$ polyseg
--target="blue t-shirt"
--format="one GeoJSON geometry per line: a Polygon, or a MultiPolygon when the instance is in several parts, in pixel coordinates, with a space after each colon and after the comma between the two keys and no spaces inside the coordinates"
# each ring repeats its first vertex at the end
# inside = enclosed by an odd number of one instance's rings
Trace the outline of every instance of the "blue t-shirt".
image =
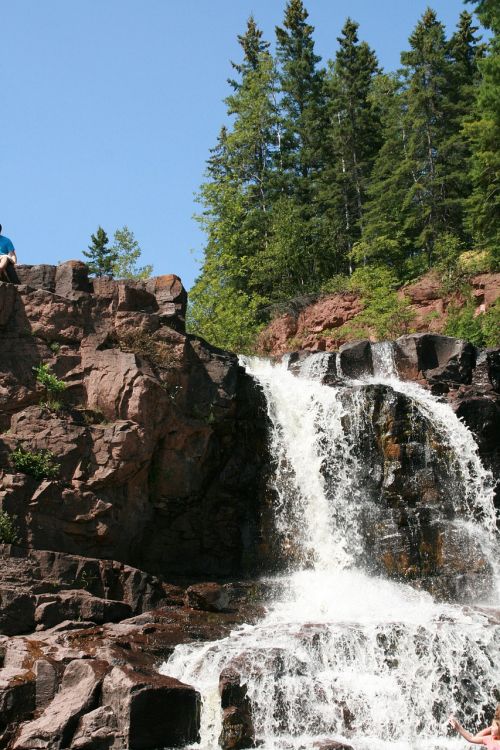
{"type": "Polygon", "coordinates": [[[8,238],[0,234],[0,255],[5,255],[11,252],[15,252],[14,247],[12,241],[8,238]]]}

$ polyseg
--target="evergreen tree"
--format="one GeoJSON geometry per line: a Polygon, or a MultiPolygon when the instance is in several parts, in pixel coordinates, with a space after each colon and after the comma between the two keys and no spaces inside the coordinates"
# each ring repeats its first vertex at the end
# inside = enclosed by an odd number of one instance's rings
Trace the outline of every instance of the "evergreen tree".
{"type": "Polygon", "coordinates": [[[314,27],[307,23],[308,13],[301,0],[289,0],[285,9],[283,27],[276,27],[277,53],[283,122],[283,131],[279,156],[285,175],[284,189],[287,194],[295,196],[300,206],[306,207],[311,199],[311,188],[314,172],[318,170],[322,125],[323,73],[317,66],[321,58],[315,54],[313,37],[314,27]]]}
{"type": "Polygon", "coordinates": [[[259,324],[259,309],[266,303],[273,279],[269,279],[264,286],[255,279],[259,266],[259,258],[268,246],[273,195],[276,189],[273,168],[278,140],[278,117],[276,107],[276,77],[274,63],[254,19],[250,17],[245,35],[238,38],[243,51],[243,61],[232,65],[239,75],[239,80],[230,81],[233,91],[226,99],[228,114],[233,117],[232,128],[222,128],[216,148],[212,151],[207,170],[207,180],[201,187],[200,195],[203,211],[199,219],[208,237],[201,273],[191,292],[190,322],[193,330],[211,338],[213,342],[230,348],[245,349],[259,324]]]}
{"type": "Polygon", "coordinates": [[[428,8],[409,39],[411,49],[401,55],[406,81],[406,100],[408,131],[406,153],[413,180],[406,199],[407,213],[405,225],[415,246],[425,251],[428,267],[432,264],[435,241],[439,235],[452,227],[454,219],[449,212],[448,197],[449,177],[442,147],[453,131],[453,114],[449,91],[450,72],[444,28],[433,10],[428,8]]]}
{"type": "Polygon", "coordinates": [[[472,191],[470,142],[466,135],[466,126],[472,118],[471,104],[475,101],[477,89],[480,80],[478,62],[483,53],[483,46],[479,44],[480,39],[475,33],[478,29],[473,23],[472,16],[465,10],[460,16],[457,29],[448,43],[448,54],[450,62],[449,73],[450,131],[442,146],[442,159],[445,164],[447,188],[445,199],[445,205],[449,215],[449,230],[463,241],[470,242],[470,235],[465,230],[465,210],[467,201],[472,191]]]}
{"type": "Polygon", "coordinates": [[[322,176],[322,198],[330,207],[331,212],[342,219],[343,250],[347,259],[350,254],[354,242],[360,238],[363,226],[368,184],[375,157],[381,145],[381,128],[380,117],[371,94],[374,79],[378,71],[377,57],[366,42],[359,42],[357,23],[348,18],[338,39],[339,47],[335,60],[331,65],[327,82],[329,123],[324,142],[324,168],[322,176]]]}
{"type": "Polygon", "coordinates": [[[375,79],[371,94],[373,103],[379,115],[382,128],[382,145],[376,157],[367,191],[362,238],[354,244],[352,252],[353,259],[356,264],[365,263],[390,266],[401,279],[405,274],[405,264],[407,257],[411,254],[410,245],[405,229],[406,213],[406,201],[412,178],[406,153],[408,136],[405,114],[405,97],[402,80],[397,74],[382,74],[375,79]]]}
{"type": "Polygon", "coordinates": [[[83,250],[83,255],[89,259],[88,266],[90,273],[99,277],[105,275],[113,276],[113,272],[114,266],[118,259],[116,251],[108,246],[109,239],[103,228],[99,226],[95,234],[91,234],[91,243],[88,247],[88,252],[83,250]]]}
{"type": "Polygon", "coordinates": [[[153,269],[152,265],[147,265],[140,268],[137,264],[142,252],[140,247],[132,231],[126,225],[120,229],[116,229],[114,236],[114,243],[110,250],[116,254],[117,259],[113,265],[113,275],[118,278],[127,279],[144,280],[151,276],[153,269]]]}
{"type": "Polygon", "coordinates": [[[472,178],[474,189],[469,203],[468,220],[469,226],[478,245],[491,251],[496,268],[500,267],[500,7],[497,0],[473,0],[481,22],[493,32],[488,46],[486,56],[478,63],[482,77],[477,102],[477,119],[465,127],[471,141],[473,154],[472,163],[472,178]]]}

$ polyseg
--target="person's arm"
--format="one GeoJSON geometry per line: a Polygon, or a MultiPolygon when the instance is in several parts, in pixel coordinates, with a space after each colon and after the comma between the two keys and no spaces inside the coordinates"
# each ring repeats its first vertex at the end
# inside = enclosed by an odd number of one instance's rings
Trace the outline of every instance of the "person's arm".
{"type": "Polygon", "coordinates": [[[484,744],[483,739],[484,736],[491,733],[491,728],[488,728],[475,735],[473,735],[468,731],[462,727],[462,726],[452,714],[449,719],[450,725],[464,737],[468,741],[475,744],[484,744]]]}
{"type": "Polygon", "coordinates": [[[476,737],[482,737],[487,736],[492,734],[492,728],[491,726],[482,730],[478,733],[477,733],[476,737]]]}
{"type": "Polygon", "coordinates": [[[17,257],[15,249],[13,249],[9,254],[14,264],[17,264],[17,257]]]}

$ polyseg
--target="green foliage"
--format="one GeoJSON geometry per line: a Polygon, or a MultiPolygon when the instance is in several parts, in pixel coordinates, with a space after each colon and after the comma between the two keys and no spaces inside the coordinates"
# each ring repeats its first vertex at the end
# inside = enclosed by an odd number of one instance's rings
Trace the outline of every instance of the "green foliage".
{"type": "Polygon", "coordinates": [[[18,446],[11,454],[11,462],[16,471],[30,475],[39,480],[44,479],[55,479],[59,476],[60,470],[60,464],[56,463],[54,455],[51,451],[47,450],[30,451],[18,446]]]}
{"type": "Polygon", "coordinates": [[[35,373],[37,382],[41,384],[45,389],[45,399],[40,402],[41,406],[55,412],[59,412],[63,407],[62,401],[56,397],[64,392],[67,386],[63,381],[59,379],[51,372],[48,364],[41,363],[33,369],[35,373]]]}
{"type": "Polygon", "coordinates": [[[468,275],[460,263],[460,258],[463,247],[461,242],[456,236],[449,233],[446,233],[436,239],[435,250],[438,260],[436,267],[441,277],[442,289],[442,294],[447,294],[451,292],[463,291],[468,285],[468,275]]]}
{"type": "Polygon", "coordinates": [[[50,366],[45,363],[41,363],[32,369],[35,373],[37,382],[41,384],[45,388],[47,395],[56,395],[62,393],[66,388],[66,384],[55,376],[50,370],[50,366]]]}
{"type": "Polygon", "coordinates": [[[321,287],[321,292],[327,294],[333,294],[347,292],[351,291],[351,286],[350,277],[344,274],[336,274],[325,281],[321,287]]]}
{"type": "Polygon", "coordinates": [[[362,329],[365,334],[368,330],[373,330],[379,339],[394,338],[409,331],[410,325],[415,313],[411,310],[409,301],[396,292],[397,282],[397,277],[394,272],[384,267],[361,267],[354,272],[351,279],[351,288],[360,294],[364,305],[364,309],[351,324],[362,329]]]}
{"type": "Polygon", "coordinates": [[[91,243],[88,247],[88,252],[83,250],[83,255],[89,259],[87,263],[90,273],[98,277],[105,275],[113,276],[114,267],[118,260],[117,251],[107,245],[109,241],[107,234],[100,225],[95,234],[91,234],[91,243]]]}
{"type": "Polygon", "coordinates": [[[5,544],[16,544],[20,541],[19,532],[16,522],[16,516],[12,516],[3,510],[0,510],[0,543],[5,544]]]}
{"type": "Polygon", "coordinates": [[[55,354],[58,354],[60,350],[60,343],[55,341],[51,342],[50,341],[49,347],[51,351],[55,354]]]}
{"type": "Polygon", "coordinates": [[[199,283],[192,292],[187,319],[189,329],[204,336],[208,340],[223,348],[242,353],[252,352],[257,335],[264,325],[260,320],[260,311],[263,306],[263,300],[255,295],[251,296],[245,292],[227,287],[219,287],[215,281],[214,286],[203,286],[199,283]]]}
{"type": "Polygon", "coordinates": [[[198,218],[207,238],[201,272],[191,292],[188,318],[190,330],[221,346],[248,352],[273,311],[292,299],[345,290],[347,274],[352,275],[352,288],[360,288],[365,307],[356,322],[347,324],[354,331],[385,337],[409,330],[412,316],[408,301],[396,293],[396,285],[414,280],[432,267],[440,273],[444,292],[463,291],[472,272],[500,268],[500,16],[495,0],[475,0],[480,18],[493,32],[487,45],[481,44],[471,14],[463,11],[450,38],[433,10],[428,8],[418,21],[401,56],[402,69],[395,73],[381,73],[375,52],[358,37],[358,23],[348,18],[338,38],[338,51],[325,69],[315,51],[314,34],[303,0],[287,0],[282,24],[276,28],[276,58],[252,16],[239,40],[242,52],[226,102],[228,119],[209,158],[206,179],[200,190],[201,214],[198,218]],[[474,247],[481,255],[466,257],[467,249],[474,247]]]}
{"type": "Polygon", "coordinates": [[[117,257],[112,266],[112,273],[116,278],[123,279],[128,279],[143,280],[147,279],[152,275],[153,269],[153,265],[147,265],[141,267],[137,265],[142,252],[140,247],[133,233],[127,226],[123,226],[121,229],[117,229],[114,234],[114,243],[109,250],[117,257]]]}
{"type": "Polygon", "coordinates": [[[477,346],[483,346],[484,342],[484,337],[482,329],[482,322],[480,316],[475,316],[475,309],[473,305],[469,304],[461,308],[452,305],[448,310],[448,316],[445,328],[444,334],[469,341],[477,346]]]}
{"type": "Polygon", "coordinates": [[[461,308],[454,306],[450,306],[445,330],[446,334],[458,338],[467,340],[479,347],[494,347],[500,345],[500,297],[485,313],[477,315],[474,305],[470,302],[461,308]]]}
{"type": "Polygon", "coordinates": [[[488,347],[495,347],[500,346],[500,297],[495,302],[481,317],[484,345],[488,347]]]}
{"type": "Polygon", "coordinates": [[[319,198],[325,205],[332,226],[338,224],[340,230],[335,242],[341,243],[345,259],[362,233],[369,180],[375,157],[381,145],[381,124],[379,110],[371,95],[378,68],[377,58],[366,42],[360,42],[358,36],[358,24],[348,18],[338,39],[339,47],[334,61],[330,63],[325,86],[326,106],[328,125],[322,140],[323,169],[319,178],[319,198]]]}
{"type": "Polygon", "coordinates": [[[471,171],[473,190],[468,202],[468,224],[478,246],[490,249],[493,255],[495,267],[500,269],[500,78],[500,7],[496,0],[473,0],[477,6],[477,11],[480,19],[492,32],[485,57],[479,61],[481,80],[478,93],[474,120],[465,123],[465,129],[470,139],[472,150],[471,171]]]}

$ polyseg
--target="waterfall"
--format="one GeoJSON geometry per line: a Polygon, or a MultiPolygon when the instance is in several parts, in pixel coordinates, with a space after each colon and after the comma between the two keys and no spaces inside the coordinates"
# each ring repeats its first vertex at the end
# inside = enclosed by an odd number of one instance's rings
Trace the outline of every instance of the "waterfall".
{"type": "MultiPolygon", "coordinates": [[[[488,706],[494,703],[500,647],[500,628],[488,621],[488,609],[436,601],[430,594],[371,571],[366,563],[363,526],[368,497],[367,483],[382,486],[358,447],[365,437],[372,404],[370,387],[377,384],[409,399],[416,418],[426,420],[448,449],[451,514],[477,540],[495,572],[498,553],[491,475],[482,467],[473,437],[449,407],[415,384],[397,380],[390,346],[373,347],[374,376],[332,388],[319,383],[326,359],[316,354],[309,366],[302,364],[299,379],[287,370],[287,362],[277,365],[251,357],[242,363],[265,391],[272,431],[270,438],[274,469],[276,535],[289,564],[286,572],[276,580],[276,599],[261,623],[240,627],[221,641],[180,645],[160,670],[198,688],[203,697],[201,750],[217,750],[221,719],[218,677],[227,665],[237,665],[250,699],[258,746],[266,750],[305,750],[324,739],[333,739],[350,745],[356,750],[462,750],[464,741],[447,733],[446,718],[451,711],[459,711],[466,721],[480,723],[488,706]]],[[[492,590],[485,604],[494,605],[497,596],[492,590]]]]}

